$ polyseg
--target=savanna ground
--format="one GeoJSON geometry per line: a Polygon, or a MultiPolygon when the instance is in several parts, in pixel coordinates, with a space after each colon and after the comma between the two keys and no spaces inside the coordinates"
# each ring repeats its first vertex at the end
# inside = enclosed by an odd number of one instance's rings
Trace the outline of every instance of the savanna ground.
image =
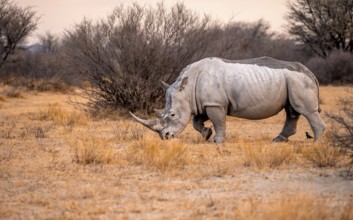
{"type": "Polygon", "coordinates": [[[231,118],[227,118],[227,140],[225,144],[216,144],[203,141],[190,123],[178,140],[161,141],[157,135],[127,118],[94,119],[75,109],[68,101],[69,95],[54,93],[36,93],[22,92],[2,85],[0,96],[0,219],[192,219],[353,219],[353,182],[347,172],[349,159],[346,153],[330,146],[328,136],[333,126],[324,112],[338,112],[338,100],[352,93],[351,89],[343,87],[321,87],[322,115],[328,127],[325,136],[318,144],[306,139],[304,131],[312,132],[304,117],[300,118],[297,134],[287,143],[272,143],[272,138],[276,136],[283,126],[284,112],[266,120],[254,121],[231,118]]]}

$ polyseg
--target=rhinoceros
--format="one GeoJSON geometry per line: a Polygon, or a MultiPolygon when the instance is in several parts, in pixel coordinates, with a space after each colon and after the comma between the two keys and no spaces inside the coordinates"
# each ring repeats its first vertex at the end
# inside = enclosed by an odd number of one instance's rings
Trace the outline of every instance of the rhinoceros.
{"type": "Polygon", "coordinates": [[[299,117],[303,115],[308,121],[313,131],[315,142],[323,133],[326,126],[319,114],[320,110],[319,103],[319,84],[313,73],[306,67],[300,63],[277,60],[269,57],[264,57],[242,60],[228,60],[214,57],[203,59],[191,64],[184,68],[175,82],[171,85],[163,84],[167,87],[165,108],[159,111],[157,119],[151,120],[140,119],[130,112],[134,119],[153,131],[158,132],[161,138],[165,139],[177,137],[184,129],[193,115],[193,127],[207,140],[212,136],[212,129],[204,126],[204,122],[208,120],[212,122],[216,133],[213,140],[218,143],[225,141],[226,121],[226,115],[248,119],[265,119],[277,114],[284,108],[287,116],[282,130],[272,141],[276,142],[288,142],[288,137],[295,134],[299,117]]]}

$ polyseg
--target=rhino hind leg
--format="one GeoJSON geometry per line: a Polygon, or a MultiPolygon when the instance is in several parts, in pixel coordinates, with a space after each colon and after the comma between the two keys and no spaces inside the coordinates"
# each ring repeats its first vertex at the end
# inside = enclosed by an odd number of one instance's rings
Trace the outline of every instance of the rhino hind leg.
{"type": "Polygon", "coordinates": [[[316,81],[296,80],[291,80],[288,84],[288,95],[290,104],[295,110],[297,112],[304,116],[308,121],[314,133],[314,141],[317,141],[319,137],[323,134],[326,127],[325,123],[324,123],[319,114],[320,110],[319,101],[319,89],[316,81]]]}
{"type": "Polygon", "coordinates": [[[314,133],[314,142],[317,141],[320,136],[324,133],[326,126],[324,122],[321,118],[318,111],[317,111],[307,115],[304,115],[307,119],[314,133]]]}
{"type": "Polygon", "coordinates": [[[278,136],[273,139],[274,142],[287,142],[289,137],[295,134],[297,129],[297,123],[299,119],[300,115],[300,113],[296,112],[292,107],[291,105],[287,105],[285,108],[286,114],[286,118],[285,123],[282,130],[278,136]]]}
{"type": "Polygon", "coordinates": [[[196,130],[200,132],[203,137],[204,137],[206,141],[211,137],[212,133],[212,129],[210,128],[205,127],[204,124],[205,120],[206,121],[210,119],[206,116],[208,115],[195,115],[193,119],[193,125],[196,130]]]}
{"type": "Polygon", "coordinates": [[[226,113],[224,109],[220,107],[214,106],[210,107],[206,107],[206,112],[208,117],[211,121],[215,129],[216,134],[214,138],[214,142],[219,143],[221,143],[225,141],[225,137],[226,121],[226,113]]]}

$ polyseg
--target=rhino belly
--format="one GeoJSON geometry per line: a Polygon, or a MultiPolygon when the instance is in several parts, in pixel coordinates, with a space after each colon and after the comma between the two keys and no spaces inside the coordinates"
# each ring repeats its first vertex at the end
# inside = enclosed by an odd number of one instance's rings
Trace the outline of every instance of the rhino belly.
{"type": "Polygon", "coordinates": [[[273,116],[277,114],[283,109],[287,102],[288,98],[287,92],[287,88],[284,77],[276,77],[275,79],[260,81],[257,82],[251,81],[251,83],[244,82],[240,84],[236,84],[231,90],[232,91],[229,100],[228,114],[232,116],[249,119],[262,119],[267,118],[273,116]]]}
{"type": "Polygon", "coordinates": [[[266,104],[255,104],[252,106],[240,106],[240,109],[236,111],[230,110],[228,114],[228,115],[247,119],[263,119],[271,117],[279,113],[284,107],[284,105],[279,105],[277,102],[275,105],[273,104],[264,105],[266,104]]]}

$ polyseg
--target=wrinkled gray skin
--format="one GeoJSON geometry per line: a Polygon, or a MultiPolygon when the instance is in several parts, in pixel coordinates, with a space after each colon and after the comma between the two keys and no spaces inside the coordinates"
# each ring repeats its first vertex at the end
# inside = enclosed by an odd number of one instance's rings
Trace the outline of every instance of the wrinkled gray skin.
{"type": "Polygon", "coordinates": [[[284,108],[286,113],[286,119],[283,129],[272,141],[279,142],[288,141],[288,137],[295,134],[299,117],[303,115],[308,120],[314,133],[314,142],[322,135],[326,127],[319,115],[319,87],[316,77],[305,66],[299,63],[282,61],[267,57],[253,59],[232,61],[216,58],[206,58],[187,66],[171,86],[164,84],[168,88],[166,92],[166,104],[164,109],[156,111],[158,118],[154,120],[143,120],[130,113],[136,120],[159,134],[162,139],[177,137],[183,130],[193,115],[193,126],[207,140],[212,134],[212,129],[204,126],[204,122],[208,120],[212,121],[216,134],[213,140],[218,143],[225,141],[226,115],[249,119],[264,119],[275,115],[284,108]]]}

